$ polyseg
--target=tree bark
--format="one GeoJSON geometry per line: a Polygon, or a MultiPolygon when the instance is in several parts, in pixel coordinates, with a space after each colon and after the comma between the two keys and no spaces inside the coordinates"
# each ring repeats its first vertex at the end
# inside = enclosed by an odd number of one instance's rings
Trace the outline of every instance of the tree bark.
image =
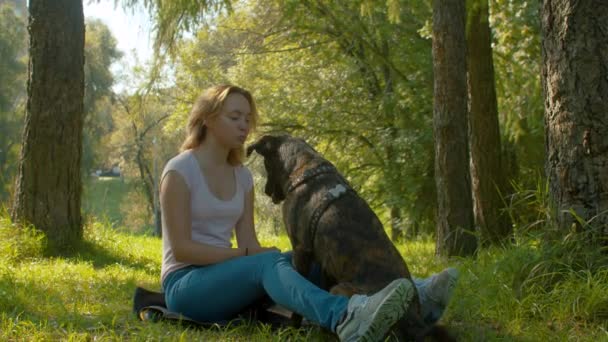
{"type": "Polygon", "coordinates": [[[15,203],[12,213],[13,219],[19,223],[30,223],[46,233],[50,247],[64,250],[82,238],[82,221],[80,207],[82,186],[80,169],[82,142],[84,81],[84,20],[82,0],[29,0],[29,13],[30,54],[28,69],[28,96],[24,131],[15,203]]]}
{"type": "MultiPolygon", "coordinates": [[[[398,167],[394,144],[396,143],[397,139],[395,95],[393,84],[394,79],[392,69],[385,63],[382,67],[382,72],[384,83],[384,87],[382,101],[382,107],[384,111],[384,117],[389,126],[388,128],[390,140],[385,144],[385,150],[387,159],[383,177],[386,183],[385,188],[389,195],[390,205],[390,222],[391,240],[396,243],[402,241],[404,237],[401,212],[396,199],[403,194],[398,191],[399,175],[400,173],[398,167]]],[[[388,59],[390,55],[390,48],[387,40],[382,39],[382,53],[388,59]]]]}
{"type": "Polygon", "coordinates": [[[491,34],[489,22],[488,0],[469,0],[467,31],[468,84],[470,105],[469,120],[470,126],[471,178],[475,220],[476,225],[480,230],[482,239],[487,242],[498,243],[510,235],[511,231],[511,224],[509,216],[502,210],[504,207],[501,195],[506,189],[507,182],[502,160],[501,140],[499,126],[491,42],[491,34]]]}
{"type": "Polygon", "coordinates": [[[433,47],[434,93],[434,112],[433,123],[435,142],[435,173],[438,201],[436,253],[441,256],[470,255],[474,253],[476,248],[476,237],[470,233],[474,226],[469,169],[467,107],[466,54],[465,23],[465,0],[433,0],[433,47]]]}
{"type": "Polygon", "coordinates": [[[404,236],[402,221],[400,209],[395,205],[390,206],[390,213],[391,235],[391,240],[396,243],[402,241],[404,236]]]}
{"type": "Polygon", "coordinates": [[[545,105],[546,157],[546,173],[549,183],[550,198],[556,212],[555,219],[557,228],[563,231],[574,227],[608,235],[608,34],[606,27],[608,21],[608,2],[601,0],[544,0],[541,11],[542,39],[542,77],[545,105]]]}

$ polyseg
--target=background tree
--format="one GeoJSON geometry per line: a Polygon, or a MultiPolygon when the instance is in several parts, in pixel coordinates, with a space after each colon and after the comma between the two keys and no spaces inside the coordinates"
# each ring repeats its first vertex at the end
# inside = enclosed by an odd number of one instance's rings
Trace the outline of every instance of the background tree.
{"type": "Polygon", "coordinates": [[[526,188],[533,187],[539,177],[543,177],[544,143],[543,105],[541,79],[540,26],[540,6],[538,1],[524,0],[520,1],[504,0],[492,0],[490,8],[490,21],[492,28],[493,59],[495,68],[496,84],[499,117],[502,130],[504,155],[503,166],[511,181],[520,183],[526,188]]]}
{"type": "MultiPolygon", "coordinates": [[[[378,196],[388,211],[392,239],[396,241],[402,236],[404,228],[404,211],[412,207],[407,196],[412,175],[409,171],[425,169],[425,158],[417,158],[418,163],[413,162],[413,145],[423,140],[412,124],[418,113],[424,113],[430,106],[430,90],[430,42],[419,35],[418,30],[423,24],[419,13],[431,10],[423,5],[405,7],[401,10],[387,8],[383,2],[341,2],[330,4],[319,1],[304,1],[298,6],[282,8],[290,20],[295,17],[293,31],[315,37],[316,41],[331,42],[352,66],[360,82],[357,87],[362,89],[368,105],[355,112],[360,117],[356,128],[340,129],[340,125],[325,135],[334,135],[345,141],[356,139],[360,150],[370,150],[368,161],[372,160],[375,167],[368,167],[365,171],[368,175],[374,171],[380,174],[377,190],[384,195],[378,196]],[[406,137],[415,139],[414,144],[408,144],[406,137]],[[405,37],[409,37],[408,44],[400,44],[405,37]],[[399,21],[401,15],[412,20],[399,21]],[[408,96],[408,92],[417,94],[408,96]]],[[[337,114],[328,112],[328,121],[337,114]]],[[[410,211],[407,216],[419,218],[410,211]]],[[[422,177],[418,176],[416,180],[420,181],[422,177]]]]}
{"type": "Polygon", "coordinates": [[[434,86],[434,114],[433,125],[435,140],[435,177],[437,185],[438,208],[436,253],[445,256],[473,254],[476,248],[476,238],[471,232],[474,225],[469,168],[466,81],[465,1],[433,0],[433,52],[434,86]]]}
{"type": "Polygon", "coordinates": [[[23,111],[26,95],[25,81],[26,77],[26,62],[27,42],[26,21],[24,17],[20,15],[11,4],[0,3],[0,202],[7,200],[13,185],[13,179],[17,169],[16,166],[21,142],[20,137],[22,130],[23,111]]]}
{"type": "Polygon", "coordinates": [[[116,62],[122,57],[122,53],[117,49],[116,40],[112,35],[108,27],[97,19],[91,20],[87,19],[86,24],[85,55],[85,64],[84,68],[85,74],[84,113],[83,153],[81,165],[84,176],[95,168],[104,167],[109,168],[115,165],[106,165],[109,152],[109,135],[113,129],[112,110],[114,77],[110,69],[111,65],[116,62]]]}
{"type": "Polygon", "coordinates": [[[113,118],[114,128],[108,144],[111,151],[106,160],[110,160],[113,164],[120,165],[122,174],[132,186],[135,192],[131,194],[130,203],[123,203],[124,222],[132,231],[143,231],[152,232],[160,235],[160,225],[156,226],[153,218],[160,218],[158,198],[158,178],[166,161],[176,153],[179,142],[181,130],[167,132],[163,132],[162,127],[170,115],[174,105],[168,90],[151,89],[147,92],[142,91],[131,94],[124,93],[116,95],[116,102],[113,108],[113,118]]]}
{"type": "Polygon", "coordinates": [[[81,189],[80,167],[82,144],[84,81],[84,18],[81,0],[60,0],[54,1],[32,0],[29,4],[29,33],[30,37],[27,93],[28,97],[15,203],[12,213],[13,221],[30,223],[46,233],[50,246],[64,249],[82,237],[82,220],[80,211],[81,189]]]}
{"type": "Polygon", "coordinates": [[[480,230],[482,240],[497,243],[507,237],[511,231],[511,224],[508,214],[503,210],[504,206],[502,196],[506,196],[507,184],[507,173],[503,165],[498,113],[494,76],[494,67],[491,43],[492,43],[489,16],[488,0],[467,0],[467,53],[468,83],[470,107],[469,112],[470,134],[471,174],[473,205],[476,225],[480,230]]]}
{"type": "Polygon", "coordinates": [[[605,29],[608,18],[608,3],[601,1],[546,1],[542,2],[542,53],[543,59],[542,78],[545,101],[546,169],[551,200],[557,212],[556,223],[563,233],[573,226],[586,231],[602,232],[605,238],[608,233],[608,134],[608,56],[606,48],[608,44],[608,33],[605,29]]]}

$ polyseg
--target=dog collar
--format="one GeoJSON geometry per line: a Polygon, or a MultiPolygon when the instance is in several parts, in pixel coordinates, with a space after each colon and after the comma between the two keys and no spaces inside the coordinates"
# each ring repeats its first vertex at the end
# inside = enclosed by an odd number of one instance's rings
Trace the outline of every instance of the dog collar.
{"type": "Polygon", "coordinates": [[[309,180],[318,176],[322,174],[331,173],[337,173],[336,168],[332,165],[327,163],[323,163],[316,167],[305,170],[302,175],[298,177],[289,185],[287,189],[286,194],[290,193],[296,189],[299,186],[303,184],[309,180]]]}
{"type": "Polygon", "coordinates": [[[338,181],[330,188],[325,193],[321,201],[313,211],[309,222],[310,246],[311,250],[313,249],[318,223],[322,215],[333,202],[342,197],[348,193],[354,193],[354,191],[348,184],[344,178],[338,173],[336,168],[332,164],[325,162],[313,168],[306,170],[289,185],[286,192],[288,194],[295,190],[299,186],[316,177],[323,174],[334,174],[338,177],[338,181]]]}

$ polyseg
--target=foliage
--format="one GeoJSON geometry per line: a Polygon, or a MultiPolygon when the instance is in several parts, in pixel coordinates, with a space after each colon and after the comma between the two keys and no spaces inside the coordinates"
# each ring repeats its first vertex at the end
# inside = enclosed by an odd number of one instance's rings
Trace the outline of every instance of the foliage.
{"type": "Polygon", "coordinates": [[[178,130],[169,131],[164,129],[165,122],[171,117],[177,92],[175,89],[167,89],[159,87],[148,88],[146,68],[142,66],[136,66],[131,77],[133,78],[131,93],[127,91],[117,95],[112,111],[114,125],[108,143],[111,152],[106,156],[106,160],[112,165],[119,165],[122,174],[139,194],[134,194],[127,195],[136,201],[128,201],[127,205],[130,209],[122,208],[129,211],[129,224],[134,224],[131,228],[137,230],[154,217],[154,211],[158,206],[158,193],[159,177],[166,162],[177,153],[182,131],[178,130]]]}
{"type": "MultiPolygon", "coordinates": [[[[336,4],[325,8],[289,3],[285,5],[271,1],[249,1],[239,3],[230,14],[219,15],[212,25],[203,26],[192,39],[182,41],[176,50],[176,87],[182,91],[172,118],[166,128],[172,131],[183,125],[191,104],[202,89],[214,83],[235,83],[252,90],[257,100],[262,117],[261,132],[288,132],[303,137],[337,165],[363,195],[381,213],[393,206],[405,208],[412,223],[431,223],[433,214],[434,192],[432,161],[430,41],[420,37],[418,31],[424,20],[409,20],[398,26],[381,20],[387,13],[373,10],[373,17],[362,16],[357,5],[336,4]],[[411,44],[400,44],[401,39],[407,39],[411,44]]],[[[414,8],[408,7],[404,15],[429,15],[429,8],[420,5],[414,8]]]]}
{"type": "MultiPolygon", "coordinates": [[[[348,161],[353,171],[347,172],[361,179],[370,179],[371,173],[380,176],[375,184],[365,184],[373,203],[389,207],[394,206],[405,209],[412,222],[420,222],[432,215],[428,208],[434,206],[434,189],[432,178],[432,136],[430,121],[432,116],[430,40],[422,38],[418,32],[430,14],[430,8],[424,3],[401,7],[401,16],[409,19],[396,24],[385,20],[388,15],[382,2],[369,9],[369,1],[361,4],[359,9],[357,2],[349,3],[323,4],[315,1],[285,8],[289,19],[297,23],[293,29],[296,33],[317,34],[333,43],[327,45],[329,52],[323,52],[322,46],[312,51],[315,58],[326,55],[325,63],[331,68],[332,62],[339,59],[348,67],[348,82],[337,80],[329,84],[339,84],[346,89],[356,89],[354,93],[334,94],[329,93],[330,102],[336,102],[336,108],[326,109],[321,127],[330,122],[335,126],[348,128],[341,133],[327,132],[321,136],[325,141],[333,139],[349,142],[361,160],[344,153],[341,147],[335,147],[333,154],[338,162],[348,161]]],[[[318,107],[327,107],[325,102],[318,107]]]]}
{"type": "Polygon", "coordinates": [[[110,69],[112,64],[122,57],[122,53],[117,48],[117,43],[110,30],[103,22],[98,19],[87,19],[86,23],[87,31],[85,50],[86,61],[85,68],[85,108],[88,113],[94,109],[95,101],[101,98],[112,95],[112,86],[114,82],[114,77],[110,69]]]}
{"type": "Polygon", "coordinates": [[[106,225],[119,229],[125,225],[125,218],[123,215],[123,209],[131,203],[127,199],[129,192],[134,191],[132,184],[127,182],[125,179],[117,177],[92,177],[87,179],[83,188],[82,209],[84,216],[86,216],[88,221],[102,222],[106,225]]]}
{"type": "MultiPolygon", "coordinates": [[[[162,131],[175,135],[181,133],[192,104],[203,88],[218,83],[234,83],[252,90],[262,113],[260,132],[287,132],[303,137],[335,164],[387,222],[391,207],[400,210],[400,227],[413,233],[433,231],[436,202],[433,164],[431,43],[428,31],[431,15],[430,2],[410,3],[371,0],[346,2],[249,0],[228,2],[176,2],[166,6],[154,1],[126,1],[126,7],[142,4],[156,14],[157,42],[172,49],[175,86],[170,90],[175,100],[171,116],[162,131]],[[173,21],[172,33],[165,35],[159,27],[173,21]]],[[[519,167],[523,181],[536,173],[542,163],[542,104],[540,91],[538,4],[526,1],[496,0],[491,2],[491,20],[494,36],[494,48],[499,109],[511,176],[514,181],[519,167]]]]}
{"type": "Polygon", "coordinates": [[[107,145],[108,135],[113,129],[113,122],[111,114],[111,107],[113,94],[112,87],[114,83],[114,77],[110,69],[111,65],[122,57],[121,52],[117,50],[116,41],[109,29],[103,22],[93,19],[87,19],[86,24],[85,51],[85,91],[84,104],[85,116],[83,150],[83,158],[81,165],[84,175],[98,168],[108,167],[113,165],[105,165],[105,157],[108,153],[107,145]]]}
{"type": "MultiPolygon", "coordinates": [[[[0,78],[0,168],[2,172],[0,178],[0,200],[7,198],[8,189],[16,172],[17,162],[23,125],[23,115],[26,99],[26,80],[27,44],[26,19],[16,15],[10,6],[3,4],[0,11],[2,28],[0,35],[0,45],[2,53],[0,60],[2,72],[0,78]]],[[[109,67],[120,58],[121,54],[116,47],[116,42],[107,26],[98,20],[88,20],[85,40],[85,119],[82,168],[85,174],[95,167],[103,166],[104,157],[109,151],[104,147],[109,132],[113,129],[111,110],[112,87],[114,80],[109,67]]]]}
{"type": "Polygon", "coordinates": [[[17,15],[12,5],[7,3],[1,3],[0,8],[0,47],[0,69],[2,72],[0,75],[0,108],[4,111],[8,110],[14,107],[19,100],[23,98],[24,90],[23,85],[19,86],[19,81],[23,81],[23,75],[26,67],[23,59],[26,45],[26,40],[27,36],[25,23],[25,19],[17,15]]]}
{"type": "MultiPolygon", "coordinates": [[[[231,6],[231,0],[185,0],[173,1],[151,0],[121,0],[123,7],[135,10],[138,6],[142,6],[151,13],[154,19],[155,42],[154,47],[157,54],[172,51],[173,45],[185,32],[191,31],[204,21],[206,17],[212,16],[224,10],[230,10],[231,6]]],[[[118,0],[114,1],[118,4],[118,0]]]]}
{"type": "Polygon", "coordinates": [[[45,246],[46,242],[44,234],[32,227],[26,226],[19,228],[13,225],[5,208],[0,210],[0,260],[2,264],[8,264],[31,261],[43,256],[45,246]]]}
{"type": "Polygon", "coordinates": [[[17,14],[10,3],[0,3],[0,203],[7,199],[11,190],[13,177],[16,173],[16,161],[19,155],[23,115],[26,97],[25,81],[26,77],[26,50],[27,36],[25,19],[17,14]]]}
{"type": "Polygon", "coordinates": [[[136,233],[154,233],[155,229],[154,222],[155,217],[154,212],[150,207],[141,183],[136,186],[132,190],[127,193],[121,203],[120,211],[122,219],[122,223],[121,228],[136,233]]]}
{"type": "MultiPolygon", "coordinates": [[[[544,157],[544,129],[543,114],[544,108],[540,78],[541,77],[540,26],[539,9],[540,3],[536,1],[492,0],[490,8],[490,21],[493,31],[493,48],[497,91],[499,110],[503,133],[507,141],[507,145],[514,149],[516,169],[520,170],[521,174],[519,179],[526,181],[534,181],[536,174],[543,171],[544,157]]],[[[525,183],[529,188],[534,183],[525,183]]]]}

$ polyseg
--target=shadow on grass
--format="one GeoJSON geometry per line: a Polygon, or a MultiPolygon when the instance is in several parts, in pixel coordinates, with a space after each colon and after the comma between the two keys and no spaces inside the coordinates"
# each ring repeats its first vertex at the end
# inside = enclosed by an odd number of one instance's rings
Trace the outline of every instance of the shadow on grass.
{"type": "Polygon", "coordinates": [[[84,240],[77,243],[75,247],[71,251],[60,253],[54,252],[54,256],[63,257],[67,259],[72,259],[79,261],[90,262],[95,269],[99,269],[114,265],[120,265],[150,273],[159,272],[157,265],[158,261],[150,258],[146,258],[138,260],[119,255],[111,250],[93,242],[84,240]]]}
{"type": "Polygon", "coordinates": [[[512,341],[516,342],[525,341],[529,341],[529,339],[513,336],[507,333],[499,326],[490,322],[479,322],[475,323],[468,321],[448,321],[448,322],[441,323],[449,329],[451,334],[459,341],[512,341]]]}

